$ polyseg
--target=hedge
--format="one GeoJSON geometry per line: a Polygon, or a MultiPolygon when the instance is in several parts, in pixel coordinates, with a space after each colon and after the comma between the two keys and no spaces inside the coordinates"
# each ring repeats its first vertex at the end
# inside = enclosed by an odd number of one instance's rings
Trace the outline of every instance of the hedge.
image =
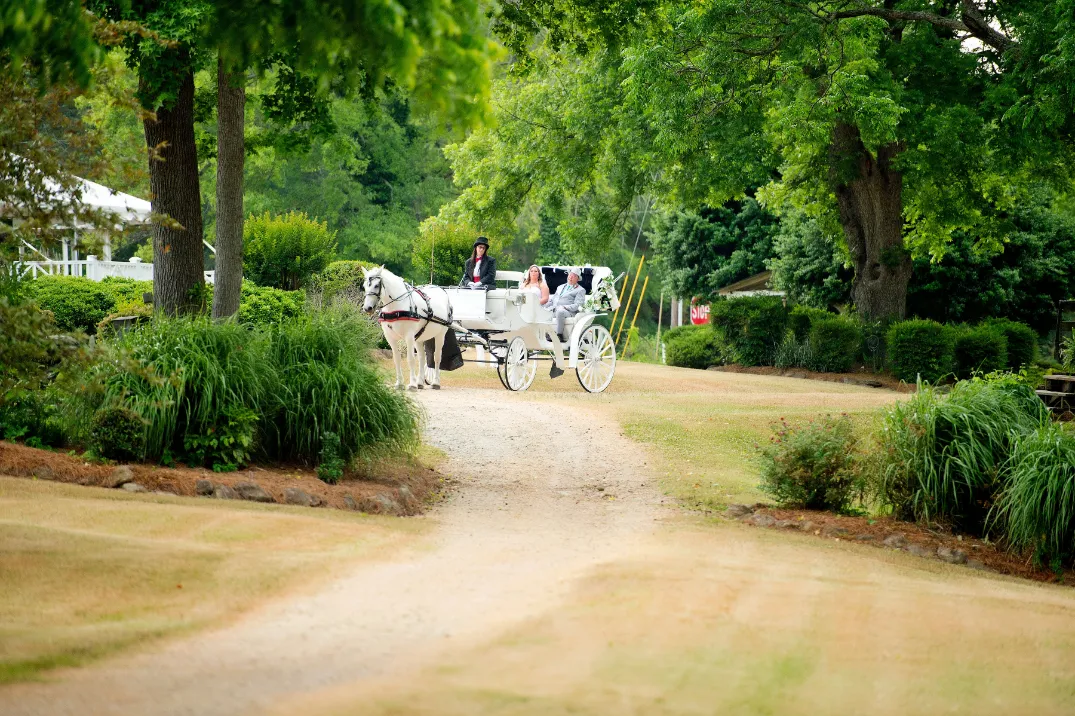
{"type": "Polygon", "coordinates": [[[116,299],[114,293],[102,284],[82,277],[66,276],[45,276],[26,282],[25,290],[27,297],[33,300],[39,307],[52,313],[57,327],[65,331],[83,330],[89,333],[94,333],[98,323],[114,310],[116,299]]]}
{"type": "Polygon", "coordinates": [[[862,330],[855,322],[838,316],[812,321],[809,336],[814,370],[825,372],[846,372],[850,370],[859,356],[862,340],[862,330]]]}
{"type": "Polygon", "coordinates": [[[800,305],[795,305],[788,314],[788,325],[797,341],[804,341],[808,339],[813,322],[820,320],[826,320],[834,317],[834,314],[824,310],[800,305]]]}
{"type": "Polygon", "coordinates": [[[954,364],[955,335],[953,329],[931,320],[910,320],[892,325],[887,334],[887,347],[890,369],[897,378],[907,381],[915,381],[918,376],[929,382],[935,382],[952,373],[954,364]]]}
{"type": "Polygon", "coordinates": [[[782,340],[788,325],[788,314],[780,297],[765,296],[719,300],[712,303],[710,309],[710,323],[717,331],[729,353],[726,358],[745,366],[771,365],[778,345],[782,340]]]}
{"type": "Polygon", "coordinates": [[[681,326],[669,331],[661,337],[666,346],[666,360],[669,365],[688,368],[703,369],[722,363],[722,353],[720,343],[716,334],[709,326],[681,326]]]}
{"type": "Polygon", "coordinates": [[[958,378],[965,379],[977,373],[988,373],[1004,370],[1008,365],[1007,340],[1004,333],[990,326],[983,325],[978,327],[956,329],[954,349],[955,371],[958,378]]]}
{"type": "Polygon", "coordinates": [[[238,321],[243,324],[262,327],[277,325],[289,320],[297,318],[303,314],[305,306],[305,294],[301,291],[286,291],[270,287],[258,286],[245,280],[242,285],[238,315],[238,321]]]}
{"type": "Polygon", "coordinates": [[[1025,366],[1032,365],[1038,356],[1038,336],[1035,330],[1026,324],[1002,318],[987,320],[984,324],[990,326],[1003,333],[1007,342],[1007,367],[1015,372],[1025,366]]]}

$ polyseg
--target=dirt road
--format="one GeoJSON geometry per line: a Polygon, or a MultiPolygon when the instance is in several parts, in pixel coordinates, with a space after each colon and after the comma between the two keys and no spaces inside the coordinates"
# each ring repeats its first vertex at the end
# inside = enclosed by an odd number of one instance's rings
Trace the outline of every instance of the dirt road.
{"type": "Polygon", "coordinates": [[[392,561],[360,568],[313,595],[256,610],[232,627],[177,642],[150,653],[118,658],[91,668],[61,672],[54,683],[19,685],[0,690],[0,712],[11,716],[30,714],[229,714],[259,712],[311,692],[430,662],[441,652],[480,642],[527,618],[546,612],[571,589],[576,580],[599,566],[627,556],[652,535],[661,512],[660,497],[647,480],[646,455],[606,419],[579,410],[527,402],[498,390],[424,392],[418,397],[427,412],[427,441],[450,455],[446,471],[460,482],[453,496],[426,518],[439,523],[432,541],[423,550],[392,561]]]}

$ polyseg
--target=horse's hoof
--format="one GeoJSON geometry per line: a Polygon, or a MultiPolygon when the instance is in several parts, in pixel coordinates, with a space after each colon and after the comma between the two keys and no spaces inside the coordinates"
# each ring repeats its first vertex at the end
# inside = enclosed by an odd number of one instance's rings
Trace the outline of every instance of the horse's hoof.
{"type": "Polygon", "coordinates": [[[430,386],[432,390],[440,390],[441,388],[442,387],[438,384],[432,384],[434,385],[430,386]]]}

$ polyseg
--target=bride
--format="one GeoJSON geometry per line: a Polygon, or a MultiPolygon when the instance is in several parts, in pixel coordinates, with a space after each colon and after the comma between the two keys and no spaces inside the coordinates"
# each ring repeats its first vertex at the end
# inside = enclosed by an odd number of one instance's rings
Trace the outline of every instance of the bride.
{"type": "Polygon", "coordinates": [[[544,305],[548,302],[550,295],[548,287],[543,278],[540,268],[536,265],[531,265],[528,270],[527,273],[520,286],[520,290],[534,293],[538,296],[540,305],[544,305]]]}

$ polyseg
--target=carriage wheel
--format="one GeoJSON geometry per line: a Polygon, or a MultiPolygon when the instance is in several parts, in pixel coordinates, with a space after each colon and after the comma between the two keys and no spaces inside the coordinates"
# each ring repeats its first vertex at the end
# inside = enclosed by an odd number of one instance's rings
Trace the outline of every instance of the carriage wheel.
{"type": "Polygon", "coordinates": [[[580,338],[576,373],[578,381],[586,391],[593,393],[602,392],[610,383],[614,375],[616,362],[616,348],[608,330],[601,325],[591,325],[580,338]]]}
{"type": "Polygon", "coordinates": [[[530,360],[528,351],[522,338],[517,336],[510,342],[504,364],[502,381],[508,389],[515,391],[526,390],[532,383],[535,377],[537,365],[536,361],[530,360]]]}

